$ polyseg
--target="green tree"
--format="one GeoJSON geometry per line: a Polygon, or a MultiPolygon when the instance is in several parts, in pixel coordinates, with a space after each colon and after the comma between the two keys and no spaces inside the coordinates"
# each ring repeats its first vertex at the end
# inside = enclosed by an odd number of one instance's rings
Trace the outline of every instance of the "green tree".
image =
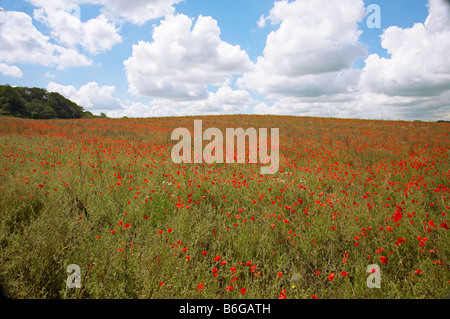
{"type": "Polygon", "coordinates": [[[7,98],[3,96],[1,96],[0,99],[0,114],[3,115],[10,115],[11,113],[10,106],[9,102],[7,98]]]}
{"type": "Polygon", "coordinates": [[[54,92],[50,92],[52,93],[48,93],[48,105],[52,107],[60,118],[68,119],[73,118],[83,118],[84,109],[80,106],[73,102],[65,98],[61,94],[54,92]]]}
{"type": "Polygon", "coordinates": [[[33,87],[34,88],[20,87],[16,87],[16,89],[22,97],[22,98],[28,102],[30,102],[36,99],[46,102],[48,99],[48,94],[46,90],[44,89],[33,87]]]}
{"type": "Polygon", "coordinates": [[[80,106],[56,92],[48,92],[44,89],[33,87],[34,88],[22,87],[12,87],[9,85],[0,85],[0,114],[8,116],[24,117],[40,119],[57,118],[69,119],[76,118],[93,118],[98,117],[89,112],[84,111],[83,107],[80,106]]]}
{"type": "Polygon", "coordinates": [[[16,116],[19,117],[25,117],[29,115],[26,111],[26,102],[21,96],[17,90],[9,85],[5,85],[0,87],[0,96],[2,97],[1,104],[3,114],[16,116]]]}
{"type": "Polygon", "coordinates": [[[38,119],[45,119],[56,118],[57,114],[54,109],[53,109],[48,105],[44,102],[38,99],[34,99],[36,100],[33,100],[27,104],[28,112],[30,114],[31,118],[38,119]]]}
{"type": "Polygon", "coordinates": [[[87,119],[91,118],[95,118],[96,116],[92,113],[89,111],[84,111],[82,118],[87,119]]]}

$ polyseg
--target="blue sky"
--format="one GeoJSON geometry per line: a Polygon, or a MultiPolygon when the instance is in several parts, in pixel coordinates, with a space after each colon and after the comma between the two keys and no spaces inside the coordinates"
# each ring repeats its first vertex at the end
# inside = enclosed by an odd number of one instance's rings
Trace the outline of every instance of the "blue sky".
{"type": "Polygon", "coordinates": [[[264,0],[163,0],[153,1],[131,0],[59,0],[55,1],[35,0],[22,1],[0,0],[0,41],[8,45],[0,45],[0,84],[40,87],[59,92],[95,114],[103,112],[112,117],[253,113],[335,117],[422,120],[450,119],[449,101],[450,91],[450,65],[445,54],[450,47],[450,9],[444,0],[386,0],[372,1],[352,0],[337,1],[315,0],[282,1],[264,0]],[[381,28],[367,28],[367,9],[371,3],[380,7],[381,28]],[[79,8],[80,20],[73,9],[79,8]]]}

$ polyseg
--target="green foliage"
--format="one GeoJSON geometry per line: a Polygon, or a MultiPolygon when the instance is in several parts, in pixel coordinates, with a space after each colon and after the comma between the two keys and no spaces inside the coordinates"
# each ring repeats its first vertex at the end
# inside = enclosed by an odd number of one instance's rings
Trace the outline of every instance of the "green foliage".
{"type": "Polygon", "coordinates": [[[85,119],[96,118],[99,117],[93,114],[89,111],[85,111],[83,114],[83,117],[81,118],[85,119]]]}
{"type": "Polygon", "coordinates": [[[26,102],[21,96],[19,92],[14,88],[8,85],[4,86],[0,86],[0,104],[1,114],[9,115],[11,116],[22,117],[26,116],[26,102]]]}
{"type": "Polygon", "coordinates": [[[48,99],[47,92],[46,90],[40,88],[32,87],[34,88],[20,87],[19,87],[12,88],[19,93],[23,99],[24,99],[28,102],[30,102],[34,100],[38,100],[45,101],[48,99]]]}
{"type": "Polygon", "coordinates": [[[56,111],[44,102],[36,99],[37,100],[33,100],[27,104],[27,112],[31,118],[36,119],[45,119],[56,118],[57,116],[56,111]]]}
{"type": "Polygon", "coordinates": [[[38,119],[51,119],[55,118],[66,119],[95,118],[101,117],[106,118],[107,116],[103,113],[98,117],[70,100],[55,92],[48,92],[44,89],[35,87],[31,88],[25,87],[12,87],[9,85],[0,85],[0,115],[38,119]]]}

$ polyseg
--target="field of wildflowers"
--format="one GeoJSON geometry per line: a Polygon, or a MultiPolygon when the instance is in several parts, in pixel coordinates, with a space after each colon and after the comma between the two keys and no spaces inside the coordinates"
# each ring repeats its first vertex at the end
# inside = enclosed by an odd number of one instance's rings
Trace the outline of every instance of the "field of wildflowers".
{"type": "Polygon", "coordinates": [[[133,119],[32,120],[0,117],[0,280],[10,298],[193,298],[226,299],[251,298],[259,299],[362,298],[446,298],[450,290],[450,242],[449,238],[450,188],[450,126],[446,123],[357,120],[271,116],[239,115],[133,119]],[[180,126],[193,130],[194,119],[202,119],[204,127],[229,128],[279,128],[280,146],[279,171],[275,174],[261,175],[259,163],[236,164],[175,164],[171,159],[171,148],[177,143],[171,140],[171,132],[180,126]],[[67,267],[72,264],[79,265],[81,288],[67,287],[67,267]],[[379,266],[380,288],[368,288],[369,265],[379,266]]]}

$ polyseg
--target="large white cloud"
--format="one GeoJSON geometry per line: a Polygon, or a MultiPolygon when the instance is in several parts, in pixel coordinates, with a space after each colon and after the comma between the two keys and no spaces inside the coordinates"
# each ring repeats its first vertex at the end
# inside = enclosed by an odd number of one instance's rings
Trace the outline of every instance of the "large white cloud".
{"type": "Polygon", "coordinates": [[[152,19],[160,18],[175,11],[173,5],[183,0],[154,0],[150,1],[144,0],[117,0],[113,1],[103,0],[58,0],[54,1],[44,0],[27,0],[38,8],[34,10],[34,18],[48,26],[50,30],[51,38],[61,45],[73,49],[81,48],[93,55],[109,50],[116,44],[121,42],[122,38],[116,25],[126,21],[136,24],[143,24],[152,19]],[[99,5],[101,14],[95,18],[85,21],[82,19],[84,12],[84,6],[85,4],[99,5]]]}
{"type": "Polygon", "coordinates": [[[68,85],[62,85],[51,81],[47,86],[47,90],[50,92],[57,92],[81,106],[90,111],[99,112],[106,110],[116,110],[122,108],[121,102],[112,96],[115,91],[115,86],[100,86],[95,82],[90,82],[82,86],[77,90],[74,86],[68,85]]]}
{"type": "Polygon", "coordinates": [[[367,58],[365,67],[361,76],[361,87],[367,91],[381,93],[391,96],[416,96],[420,97],[437,96],[444,92],[450,90],[450,61],[449,57],[450,47],[450,6],[442,0],[429,0],[429,15],[424,23],[417,23],[411,28],[403,29],[396,26],[390,27],[383,32],[381,45],[391,54],[389,58],[380,57],[376,54],[372,54],[367,58]]]}
{"type": "Polygon", "coordinates": [[[194,25],[192,19],[182,14],[166,16],[159,26],[155,27],[153,33],[153,42],[140,41],[137,45],[133,45],[132,55],[128,60],[124,61],[130,92],[137,95],[176,100],[196,100],[208,98],[207,84],[219,86],[228,85],[232,74],[237,74],[251,69],[252,65],[245,51],[241,50],[239,46],[226,43],[220,39],[220,30],[215,20],[210,17],[199,16],[194,25]]]}
{"type": "Polygon", "coordinates": [[[0,11],[0,61],[7,64],[18,63],[22,63],[39,64],[44,66],[55,67],[59,69],[63,69],[67,67],[82,66],[88,66],[92,64],[92,61],[75,50],[51,43],[48,37],[44,35],[33,26],[31,17],[22,12],[8,11],[0,11]]]}
{"type": "Polygon", "coordinates": [[[450,119],[450,61],[449,57],[450,47],[450,2],[443,0],[429,0],[429,13],[425,23],[416,23],[410,28],[400,28],[396,26],[391,26],[384,31],[381,37],[381,44],[387,51],[390,56],[386,58],[373,54],[366,59],[366,65],[362,71],[360,85],[360,93],[362,97],[369,106],[378,105],[387,110],[393,117],[403,119],[424,119],[429,120],[450,119]]]}
{"type": "Polygon", "coordinates": [[[340,1],[318,0],[306,0],[290,2],[283,0],[275,3],[268,17],[259,19],[259,26],[263,28],[266,20],[270,20],[273,24],[279,24],[279,28],[268,35],[265,48],[262,56],[258,58],[254,71],[245,73],[238,81],[239,85],[257,92],[275,97],[295,96],[300,97],[317,96],[350,92],[357,86],[359,78],[359,71],[351,68],[355,61],[366,56],[367,48],[358,40],[361,32],[358,28],[358,23],[365,15],[364,4],[362,0],[346,0],[340,1]]]}
{"type": "Polygon", "coordinates": [[[101,6],[100,10],[108,19],[117,22],[124,21],[128,21],[135,24],[143,24],[150,20],[163,17],[174,12],[174,5],[184,0],[101,0],[26,0],[39,8],[50,8],[70,11],[70,10],[74,5],[91,4],[101,6]]]}
{"type": "Polygon", "coordinates": [[[132,0],[134,1],[126,0],[118,0],[114,1],[102,0],[97,1],[95,0],[92,2],[97,2],[104,5],[103,11],[107,16],[114,17],[131,22],[135,24],[143,24],[148,21],[174,13],[174,7],[172,6],[184,0],[132,0]]]}
{"type": "Polygon", "coordinates": [[[79,45],[85,50],[92,54],[97,54],[103,52],[112,48],[115,44],[120,43],[122,39],[115,25],[107,20],[105,16],[101,14],[97,17],[83,22],[76,16],[67,11],[50,7],[45,7],[34,10],[34,18],[39,21],[45,23],[51,30],[51,36],[61,44],[70,48],[76,49],[79,45]]]}

